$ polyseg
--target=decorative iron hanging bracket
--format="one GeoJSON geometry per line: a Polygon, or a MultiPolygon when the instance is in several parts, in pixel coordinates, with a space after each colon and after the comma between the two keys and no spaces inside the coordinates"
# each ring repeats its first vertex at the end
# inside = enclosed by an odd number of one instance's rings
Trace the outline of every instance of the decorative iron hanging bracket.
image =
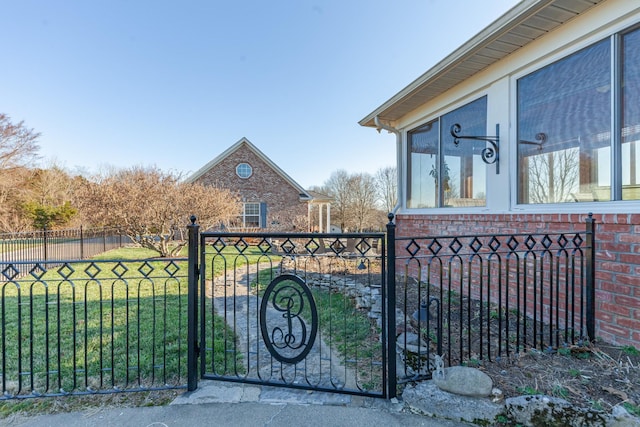
{"type": "Polygon", "coordinates": [[[487,164],[496,164],[496,174],[500,174],[499,163],[499,124],[496,124],[496,136],[480,136],[460,135],[461,129],[461,125],[457,123],[451,126],[450,132],[454,139],[454,143],[457,147],[461,139],[478,140],[487,142],[491,145],[486,147],[481,151],[481,159],[487,164]]]}

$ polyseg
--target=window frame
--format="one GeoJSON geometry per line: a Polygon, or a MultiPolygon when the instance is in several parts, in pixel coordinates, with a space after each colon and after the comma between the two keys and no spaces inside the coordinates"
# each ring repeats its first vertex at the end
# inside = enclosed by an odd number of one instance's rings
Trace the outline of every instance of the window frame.
{"type": "Polygon", "coordinates": [[[577,205],[587,207],[592,211],[612,211],[633,209],[640,205],[640,199],[622,200],[622,148],[621,144],[622,136],[622,91],[621,86],[623,66],[622,58],[623,36],[640,29],[640,24],[637,20],[624,20],[595,33],[589,37],[577,39],[547,55],[541,55],[531,61],[529,65],[509,74],[509,103],[514,106],[508,113],[512,125],[509,132],[509,172],[514,178],[510,179],[511,209],[531,211],[547,211],[551,208],[556,212],[569,211],[575,212],[577,205]],[[611,196],[610,200],[535,204],[531,203],[520,203],[519,160],[517,143],[518,133],[518,81],[523,78],[550,65],[563,60],[580,51],[595,45],[607,39],[611,47],[610,52],[611,75],[610,80],[612,86],[611,107],[611,123],[609,129],[611,133],[610,152],[610,174],[611,196]]]}
{"type": "Polygon", "coordinates": [[[237,176],[242,179],[246,179],[250,178],[253,174],[253,167],[247,162],[241,162],[236,165],[235,171],[237,176]],[[243,172],[242,174],[241,171],[248,171],[248,173],[245,177],[243,172]]]}
{"type": "Polygon", "coordinates": [[[244,202],[243,205],[243,228],[260,228],[261,208],[259,202],[244,202]],[[247,218],[255,218],[257,225],[250,225],[252,226],[247,225],[247,218]],[[247,208],[250,207],[255,208],[255,213],[247,213],[247,208]]]}
{"type": "MultiPolygon", "coordinates": [[[[531,120],[528,116],[535,107],[538,92],[529,90],[530,98],[524,100],[524,109],[528,114],[521,117],[520,104],[520,86],[534,85],[539,78],[538,73],[549,71],[553,67],[560,72],[577,59],[579,55],[588,51],[598,55],[598,44],[606,50],[607,56],[611,57],[611,42],[605,37],[566,54],[530,71],[514,79],[514,91],[515,95],[514,110],[515,135],[513,139],[515,178],[517,184],[515,194],[516,203],[523,206],[538,205],[572,205],[578,201],[584,186],[592,187],[595,182],[584,180],[583,162],[588,160],[584,155],[597,160],[597,155],[584,153],[595,153],[597,148],[591,147],[599,135],[609,134],[609,142],[599,148],[610,148],[613,144],[611,137],[611,121],[613,114],[612,94],[608,92],[605,102],[596,103],[588,101],[597,101],[597,95],[591,95],[591,91],[595,88],[590,80],[576,80],[577,86],[567,85],[567,99],[575,101],[566,106],[569,115],[576,104],[574,97],[585,91],[589,96],[586,105],[593,106],[606,106],[608,117],[602,124],[602,131],[589,134],[584,132],[586,128],[583,121],[575,125],[578,135],[563,135],[564,130],[571,132],[572,126],[564,124],[572,122],[570,115],[556,121],[554,114],[549,117],[542,117],[543,126],[532,130],[525,127],[531,120]],[[573,151],[578,163],[573,173],[573,185],[577,186],[571,191],[563,185],[559,187],[567,193],[561,195],[562,199],[554,202],[539,202],[531,201],[532,194],[521,194],[531,188],[549,188],[547,196],[557,198],[552,189],[556,168],[551,165],[558,162],[566,165],[575,164],[575,159],[568,159],[567,153],[573,151]],[[529,166],[524,170],[530,163],[536,165],[550,177],[546,184],[534,185],[528,172],[529,166]],[[521,151],[530,153],[529,157],[521,157],[521,151]],[[549,160],[539,162],[535,160],[542,157],[549,160]],[[585,137],[586,142],[582,146],[581,137],[585,137]],[[547,147],[551,149],[542,151],[547,147]],[[562,121],[562,126],[557,126],[562,121]],[[533,147],[538,143],[538,148],[533,147]],[[520,202],[526,199],[530,201],[520,202]]],[[[558,92],[550,89],[545,81],[542,92],[545,96],[541,101],[543,108],[542,114],[548,114],[549,108],[558,108],[558,103],[562,108],[563,96],[557,97],[558,92]]],[[[612,79],[611,61],[609,61],[607,73],[607,83],[611,84],[612,79]]],[[[597,170],[593,161],[586,172],[590,174],[597,170]]],[[[582,57],[581,65],[589,64],[588,57],[582,57]]],[[[553,74],[546,77],[553,85],[555,81],[553,74]]],[[[572,75],[581,69],[568,68],[572,75]]],[[[595,198],[595,188],[588,191],[595,198]]],[[[603,191],[610,191],[611,187],[603,187],[603,191]]],[[[560,184],[565,184],[565,179],[559,179],[560,184]]]]}
{"type": "MultiPolygon", "coordinates": [[[[412,141],[411,136],[415,131],[432,123],[436,122],[439,129],[436,164],[442,169],[446,154],[445,143],[442,139],[442,134],[448,134],[450,130],[441,128],[442,119],[448,115],[483,99],[485,103],[485,128],[481,134],[487,135],[489,123],[490,98],[488,91],[479,91],[464,97],[427,117],[423,117],[418,121],[413,122],[404,127],[403,162],[405,171],[402,184],[404,189],[403,208],[415,212],[425,212],[434,213],[467,210],[486,209],[488,205],[489,179],[489,165],[484,162],[480,163],[484,170],[484,185],[483,192],[486,198],[482,199],[470,198],[474,200],[484,200],[484,204],[473,204],[454,206],[444,204],[446,199],[443,193],[441,185],[436,185],[436,201],[439,205],[432,207],[410,207],[412,179],[411,171],[412,141]]],[[[468,142],[461,141],[461,149],[465,147],[468,142]]]]}
{"type": "Polygon", "coordinates": [[[262,221],[263,203],[259,202],[242,202],[242,210],[241,214],[237,216],[237,223],[232,222],[229,228],[232,229],[260,228],[264,227],[263,226],[262,221]],[[256,204],[257,208],[257,214],[247,214],[247,206],[256,204]],[[247,224],[247,218],[250,217],[252,218],[257,217],[257,226],[253,225],[249,226],[247,224]]]}

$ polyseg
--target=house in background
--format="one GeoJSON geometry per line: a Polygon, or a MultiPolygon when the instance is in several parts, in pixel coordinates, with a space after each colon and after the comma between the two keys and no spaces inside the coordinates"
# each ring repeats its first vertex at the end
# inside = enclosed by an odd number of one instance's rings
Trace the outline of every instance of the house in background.
{"type": "MultiPolygon", "coordinates": [[[[227,189],[239,195],[243,205],[243,213],[228,227],[246,229],[269,229],[281,231],[308,231],[311,205],[314,201],[314,197],[289,176],[246,138],[242,138],[218,156],[187,178],[187,182],[195,182],[227,189]]],[[[327,211],[327,222],[330,222],[330,200],[316,200],[316,204],[327,211]]]]}
{"type": "Polygon", "coordinates": [[[397,234],[405,236],[451,234],[534,232],[583,230],[587,213],[593,212],[596,223],[596,336],[610,343],[640,347],[640,2],[625,0],[524,0],[361,120],[359,124],[396,133],[399,203],[396,209],[397,234]],[[466,135],[486,139],[461,138],[466,135]]]}

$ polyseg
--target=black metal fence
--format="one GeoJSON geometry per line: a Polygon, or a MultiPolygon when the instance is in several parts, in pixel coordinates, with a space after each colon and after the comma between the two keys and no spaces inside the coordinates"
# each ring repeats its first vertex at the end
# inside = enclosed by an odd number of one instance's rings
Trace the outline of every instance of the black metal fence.
{"type": "Polygon", "coordinates": [[[199,353],[202,378],[282,386],[296,388],[383,397],[388,394],[387,353],[385,263],[385,239],[383,233],[351,234],[200,233],[199,265],[200,320],[199,353]]]}
{"type": "Polygon", "coordinates": [[[122,262],[117,260],[36,262],[26,274],[22,273],[25,262],[0,263],[0,358],[2,399],[75,394],[101,393],[183,387],[186,383],[187,331],[187,259],[149,259],[122,262]]]}
{"type": "Polygon", "coordinates": [[[89,258],[95,255],[124,245],[131,241],[128,237],[115,228],[98,228],[86,229],[82,227],[76,229],[52,230],[42,230],[26,232],[8,233],[0,233],[0,262],[38,261],[51,261],[89,258]]]}
{"type": "Polygon", "coordinates": [[[551,352],[594,339],[594,222],[589,218],[584,232],[469,236],[396,236],[394,223],[389,223],[386,234],[333,234],[199,233],[196,223],[189,226],[189,258],[133,260],[24,260],[0,262],[0,358],[2,399],[186,387],[195,390],[199,377],[394,398],[397,382],[430,377],[441,356],[445,365],[466,364],[474,359],[493,360],[533,348],[551,352]]]}
{"type": "Polygon", "coordinates": [[[594,220],[589,217],[584,231],[568,233],[515,234],[395,237],[395,229],[391,225],[388,238],[396,243],[389,248],[389,269],[398,269],[390,273],[397,278],[397,305],[403,313],[403,333],[397,338],[404,371],[399,373],[401,378],[407,380],[430,376],[437,363],[436,355],[443,357],[444,365],[457,365],[482,360],[494,360],[533,348],[552,353],[566,347],[586,344],[595,338],[594,277],[594,220]]]}

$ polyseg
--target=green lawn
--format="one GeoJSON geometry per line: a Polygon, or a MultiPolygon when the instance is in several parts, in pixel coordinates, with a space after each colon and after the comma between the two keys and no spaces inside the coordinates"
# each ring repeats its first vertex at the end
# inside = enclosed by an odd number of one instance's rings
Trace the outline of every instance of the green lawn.
{"type": "MultiPolygon", "coordinates": [[[[157,258],[157,252],[139,248],[119,248],[87,260],[52,266],[46,271],[39,271],[11,282],[0,282],[0,386],[5,396],[23,396],[33,394],[79,393],[120,389],[130,390],[182,386],[186,385],[187,331],[187,263],[185,258],[175,259],[157,258]]],[[[341,353],[346,364],[357,371],[362,380],[375,388],[379,379],[367,372],[372,371],[372,362],[380,352],[378,341],[370,338],[376,334],[368,318],[354,308],[351,300],[339,293],[314,289],[322,335],[330,339],[329,344],[341,353]]],[[[243,374],[242,352],[229,351],[238,341],[232,331],[217,314],[213,319],[214,337],[201,344],[204,349],[212,349],[214,366],[224,366],[227,374],[243,374]]],[[[249,247],[240,254],[234,246],[228,246],[220,252],[208,247],[204,260],[208,278],[232,269],[269,260],[275,269],[280,258],[276,256],[265,256],[255,247],[249,247]]],[[[275,274],[271,268],[263,268],[260,282],[268,284],[275,274]]]]}
{"type": "MultiPolygon", "coordinates": [[[[187,286],[187,262],[183,259],[176,260],[155,258],[156,252],[138,248],[122,248],[102,254],[89,261],[80,261],[56,266],[10,283],[0,283],[0,366],[2,370],[2,391],[12,395],[31,393],[83,392],[117,388],[126,389],[151,387],[180,386],[186,384],[187,286]]],[[[215,319],[221,329],[226,327],[219,319],[215,319]]],[[[233,341],[233,334],[228,333],[227,338],[233,341]]],[[[224,346],[224,342],[216,342],[216,346],[224,346]]]]}

